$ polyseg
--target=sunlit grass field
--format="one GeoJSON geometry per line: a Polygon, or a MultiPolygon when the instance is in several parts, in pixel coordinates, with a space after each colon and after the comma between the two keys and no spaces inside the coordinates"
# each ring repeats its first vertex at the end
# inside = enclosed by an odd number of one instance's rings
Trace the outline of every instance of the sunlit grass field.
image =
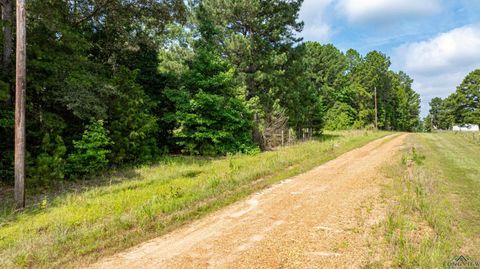
{"type": "Polygon", "coordinates": [[[99,257],[107,255],[167,232],[185,223],[281,180],[311,169],[348,151],[388,134],[384,132],[361,131],[330,132],[316,140],[302,143],[255,155],[238,155],[212,159],[179,156],[166,158],[154,165],[117,172],[115,176],[104,176],[99,186],[91,186],[82,191],[69,192],[52,198],[45,198],[21,213],[12,213],[9,204],[3,204],[0,219],[0,267],[34,267],[38,268],[73,267],[93,261],[99,257]]]}
{"type": "Polygon", "coordinates": [[[396,166],[388,168],[390,175],[395,179],[389,194],[395,197],[385,224],[386,237],[390,248],[390,255],[387,259],[391,259],[393,267],[406,268],[444,268],[454,257],[462,255],[480,262],[480,147],[479,134],[447,132],[443,133],[419,134],[411,135],[407,142],[407,146],[396,166]]]}

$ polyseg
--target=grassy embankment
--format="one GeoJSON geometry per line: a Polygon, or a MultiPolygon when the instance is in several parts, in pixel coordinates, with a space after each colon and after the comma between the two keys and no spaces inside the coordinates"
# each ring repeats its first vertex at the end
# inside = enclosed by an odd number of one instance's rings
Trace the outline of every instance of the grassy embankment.
{"type": "Polygon", "coordinates": [[[387,259],[392,260],[392,267],[411,268],[443,268],[453,257],[463,255],[480,261],[480,142],[477,138],[479,134],[434,133],[432,134],[415,134],[410,136],[407,142],[408,147],[403,153],[398,165],[389,168],[388,173],[394,178],[393,185],[387,192],[387,198],[391,195],[395,197],[384,225],[386,237],[390,251],[387,259]]]}
{"type": "Polygon", "coordinates": [[[235,201],[271,184],[305,171],[334,158],[341,154],[387,134],[383,132],[352,131],[330,134],[324,137],[323,141],[311,141],[256,155],[241,155],[215,159],[184,157],[170,157],[156,165],[129,170],[116,177],[110,176],[102,181],[113,183],[105,186],[89,187],[86,191],[66,193],[53,199],[47,199],[21,213],[10,213],[4,208],[0,220],[0,267],[71,267],[93,261],[99,257],[108,255],[164,233],[205,214],[235,201]]]}

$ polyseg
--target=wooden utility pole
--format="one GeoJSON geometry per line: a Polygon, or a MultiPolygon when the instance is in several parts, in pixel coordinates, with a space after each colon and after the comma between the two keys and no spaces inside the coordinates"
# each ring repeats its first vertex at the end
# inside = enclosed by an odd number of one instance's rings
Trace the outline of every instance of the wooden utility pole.
{"type": "Polygon", "coordinates": [[[25,207],[25,152],[26,140],[25,121],[26,87],[26,19],[25,0],[16,0],[16,52],[16,89],[15,112],[15,201],[17,210],[25,207]]]}
{"type": "Polygon", "coordinates": [[[375,129],[378,129],[378,116],[377,101],[377,90],[375,85],[374,90],[374,95],[375,101],[374,99],[375,105],[375,129]]]}

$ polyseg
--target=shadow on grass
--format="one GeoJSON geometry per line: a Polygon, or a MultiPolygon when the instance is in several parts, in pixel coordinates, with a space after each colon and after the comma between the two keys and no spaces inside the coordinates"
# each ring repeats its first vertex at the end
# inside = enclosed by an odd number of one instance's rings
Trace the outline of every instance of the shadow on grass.
{"type": "Polygon", "coordinates": [[[328,141],[340,138],[340,137],[344,137],[342,135],[336,134],[330,134],[326,133],[328,134],[323,134],[314,138],[316,140],[322,142],[328,141]]]}
{"type": "MultiPolygon", "coordinates": [[[[146,179],[137,171],[142,167],[148,166],[177,165],[182,165],[186,166],[195,164],[201,166],[207,165],[213,161],[221,159],[226,157],[199,157],[195,156],[172,155],[161,157],[157,160],[146,164],[119,168],[112,167],[109,171],[99,174],[83,178],[79,178],[74,180],[64,180],[52,182],[47,185],[41,186],[32,186],[27,179],[26,202],[26,209],[17,212],[14,208],[14,190],[13,186],[4,184],[0,186],[0,227],[10,222],[14,222],[19,216],[32,216],[44,211],[42,203],[48,202],[50,208],[59,205],[54,201],[60,201],[68,195],[76,195],[84,193],[96,188],[109,187],[132,181],[138,181],[138,184],[125,186],[125,189],[131,189],[146,186],[154,182],[147,182],[142,180],[146,179]]],[[[196,170],[192,170],[178,176],[182,176],[192,178],[202,173],[196,170]]],[[[114,191],[120,192],[124,189],[121,188],[114,191]]],[[[173,178],[166,178],[167,181],[173,178]]],[[[113,192],[110,189],[108,193],[113,192]]]]}
{"type": "MultiPolygon", "coordinates": [[[[154,161],[142,165],[123,167],[119,168],[113,167],[108,171],[97,175],[73,180],[64,180],[52,182],[50,184],[39,187],[34,185],[27,180],[26,203],[26,208],[20,214],[14,210],[13,186],[0,185],[0,227],[9,222],[15,221],[19,216],[31,216],[45,211],[41,204],[46,203],[51,207],[59,206],[64,198],[70,195],[79,195],[96,188],[109,187],[131,181],[134,184],[128,184],[122,188],[108,189],[102,189],[95,195],[100,195],[115,192],[120,192],[125,189],[134,189],[147,186],[155,182],[147,180],[137,170],[142,167],[175,166],[186,166],[193,165],[202,166],[210,164],[213,161],[229,158],[225,156],[216,157],[174,155],[166,155],[154,161]]],[[[327,132],[315,137],[314,140],[322,142],[334,140],[344,136],[340,133],[334,132],[327,132]]],[[[161,180],[171,180],[180,177],[194,178],[203,172],[197,169],[193,169],[170,177],[166,177],[161,180]]]]}

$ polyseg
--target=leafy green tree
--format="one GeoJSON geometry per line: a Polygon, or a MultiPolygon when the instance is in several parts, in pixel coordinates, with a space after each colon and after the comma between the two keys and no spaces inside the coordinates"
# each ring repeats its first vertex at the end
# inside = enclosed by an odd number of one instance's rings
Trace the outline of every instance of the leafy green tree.
{"type": "Polygon", "coordinates": [[[452,96],[443,100],[437,97],[433,98],[430,102],[430,106],[429,117],[431,121],[431,126],[432,130],[439,129],[446,130],[451,128],[455,122],[454,106],[454,99],[453,94],[452,96]]]}
{"type": "Polygon", "coordinates": [[[363,128],[369,125],[373,125],[375,114],[374,108],[372,100],[374,100],[374,92],[370,89],[371,85],[367,85],[361,78],[363,73],[361,68],[365,68],[364,59],[360,53],[353,49],[349,49],[345,54],[347,65],[346,77],[347,83],[347,87],[351,88],[350,92],[353,92],[353,102],[349,104],[356,110],[358,111],[358,116],[354,126],[356,128],[363,128]]]}
{"type": "Polygon", "coordinates": [[[250,114],[241,100],[203,92],[199,90],[190,100],[188,107],[184,110],[178,110],[177,117],[179,126],[174,135],[179,139],[178,144],[183,147],[184,152],[191,154],[214,155],[224,155],[228,153],[244,152],[248,152],[254,149],[251,138],[251,119],[250,114]]]}
{"type": "MultiPolygon", "coordinates": [[[[387,56],[377,51],[371,51],[359,62],[357,62],[355,67],[350,75],[353,81],[362,87],[368,94],[362,94],[362,97],[368,97],[363,99],[357,100],[357,105],[365,111],[373,110],[374,106],[374,92],[377,91],[377,96],[379,127],[387,129],[391,128],[390,123],[388,120],[390,110],[391,92],[389,71],[390,61],[387,56]]],[[[351,52],[352,56],[356,54],[351,52]]]]}
{"type": "Polygon", "coordinates": [[[395,103],[392,104],[392,109],[390,121],[394,129],[404,131],[412,131],[419,125],[420,101],[420,96],[412,88],[413,80],[405,73],[400,71],[399,73],[392,73],[392,91],[393,89],[395,103]]]}
{"type": "Polygon", "coordinates": [[[351,128],[355,120],[356,115],[356,111],[352,107],[344,103],[336,102],[333,107],[328,110],[325,116],[325,129],[330,130],[342,130],[351,128]]]}
{"type": "Polygon", "coordinates": [[[431,115],[427,115],[423,120],[422,123],[423,121],[423,127],[422,131],[425,132],[432,132],[433,130],[432,119],[431,115]]]}
{"type": "Polygon", "coordinates": [[[65,160],[66,148],[61,137],[56,135],[52,141],[50,134],[46,133],[43,139],[41,146],[40,153],[35,159],[34,163],[30,168],[28,172],[33,180],[31,183],[38,185],[45,185],[53,181],[63,180],[65,176],[65,160]]]}
{"type": "Polygon", "coordinates": [[[352,81],[355,75],[358,70],[357,70],[363,61],[363,58],[359,52],[353,49],[349,49],[345,54],[346,59],[347,63],[347,74],[350,78],[348,79],[352,81]]]}
{"type": "Polygon", "coordinates": [[[452,127],[455,123],[459,123],[457,119],[460,118],[460,108],[457,106],[456,95],[454,92],[453,94],[444,99],[442,103],[442,107],[439,116],[440,122],[439,129],[446,130],[451,129],[452,127]]]}
{"type": "Polygon", "coordinates": [[[345,75],[347,68],[347,60],[344,54],[332,45],[322,45],[317,42],[307,42],[302,45],[305,46],[304,66],[305,70],[303,77],[312,82],[318,93],[322,98],[324,105],[327,109],[331,108],[337,101],[351,103],[353,95],[349,91],[351,88],[346,85],[346,79],[345,75]]]}
{"type": "Polygon", "coordinates": [[[219,33],[210,18],[203,5],[199,5],[198,16],[200,37],[195,44],[196,54],[189,66],[189,70],[184,75],[184,85],[181,89],[183,98],[176,98],[177,104],[177,109],[175,116],[178,126],[173,135],[178,139],[177,144],[181,146],[184,152],[192,154],[215,155],[221,155],[238,152],[246,152],[253,148],[251,133],[251,115],[243,98],[241,89],[234,79],[235,71],[220,55],[218,44],[214,41],[219,33]]]}
{"type": "Polygon", "coordinates": [[[442,109],[443,104],[443,100],[438,97],[434,97],[429,103],[430,107],[429,114],[429,119],[431,120],[431,124],[433,129],[440,128],[444,125],[441,122],[441,116],[440,114],[443,108],[442,109]]]}
{"type": "Polygon", "coordinates": [[[217,36],[215,42],[222,45],[222,51],[233,65],[246,89],[245,100],[258,99],[259,107],[255,108],[263,113],[255,113],[254,138],[259,145],[263,146],[261,127],[269,125],[275,112],[274,106],[279,102],[278,94],[283,86],[279,81],[284,81],[285,68],[294,44],[301,40],[295,35],[303,29],[303,23],[298,21],[299,11],[303,0],[297,0],[290,1],[282,0],[265,1],[257,0],[240,0],[236,1],[210,0],[204,0],[203,3],[207,14],[212,18],[212,22],[221,30],[217,36]]]}
{"type": "Polygon", "coordinates": [[[148,97],[144,92],[140,85],[136,83],[137,72],[133,72],[125,68],[122,68],[117,71],[113,80],[111,89],[113,94],[109,101],[109,106],[108,121],[106,125],[110,135],[113,145],[109,159],[115,164],[128,163],[135,163],[152,160],[158,154],[159,150],[157,145],[156,134],[159,128],[157,124],[157,118],[149,112],[152,105],[148,97]]]}
{"type": "Polygon", "coordinates": [[[108,131],[104,127],[103,121],[99,120],[93,122],[87,126],[82,136],[81,140],[73,141],[74,151],[68,155],[67,162],[67,167],[69,174],[81,176],[87,175],[101,171],[105,169],[109,162],[107,157],[110,152],[110,147],[112,142],[108,135],[108,131]]]}
{"type": "MultiPolygon", "coordinates": [[[[362,128],[373,125],[375,116],[374,106],[375,102],[375,90],[377,94],[379,127],[385,129],[392,129],[410,131],[417,127],[419,121],[420,97],[412,88],[412,79],[403,72],[396,73],[389,70],[391,60],[385,55],[376,51],[370,52],[363,58],[357,51],[350,49],[344,54],[331,45],[321,45],[316,42],[308,42],[302,45],[306,47],[304,77],[311,81],[321,97],[326,111],[338,103],[348,104],[355,112],[352,128],[362,128]]],[[[328,112],[325,119],[328,121],[328,112]]],[[[351,122],[349,118],[346,122],[351,122]]]]}
{"type": "Polygon", "coordinates": [[[463,81],[458,87],[454,98],[456,104],[457,110],[455,116],[456,123],[480,124],[480,69],[477,69],[468,74],[463,81]]]}
{"type": "Polygon", "coordinates": [[[282,81],[283,87],[280,87],[277,97],[280,101],[281,106],[285,108],[289,121],[289,126],[293,128],[296,132],[297,136],[302,136],[302,130],[307,128],[312,129],[314,133],[320,133],[323,126],[323,120],[325,108],[323,104],[323,100],[321,95],[319,95],[319,91],[312,80],[306,79],[306,74],[305,70],[308,65],[307,61],[311,58],[307,51],[307,46],[301,45],[292,50],[289,58],[284,67],[286,73],[282,81]]]}
{"type": "Polygon", "coordinates": [[[432,128],[439,129],[450,129],[455,124],[480,124],[480,69],[477,69],[468,74],[459,86],[458,86],[456,91],[446,98],[442,100],[443,99],[437,97],[432,99],[430,103],[430,108],[429,115],[432,121],[432,128]]]}

